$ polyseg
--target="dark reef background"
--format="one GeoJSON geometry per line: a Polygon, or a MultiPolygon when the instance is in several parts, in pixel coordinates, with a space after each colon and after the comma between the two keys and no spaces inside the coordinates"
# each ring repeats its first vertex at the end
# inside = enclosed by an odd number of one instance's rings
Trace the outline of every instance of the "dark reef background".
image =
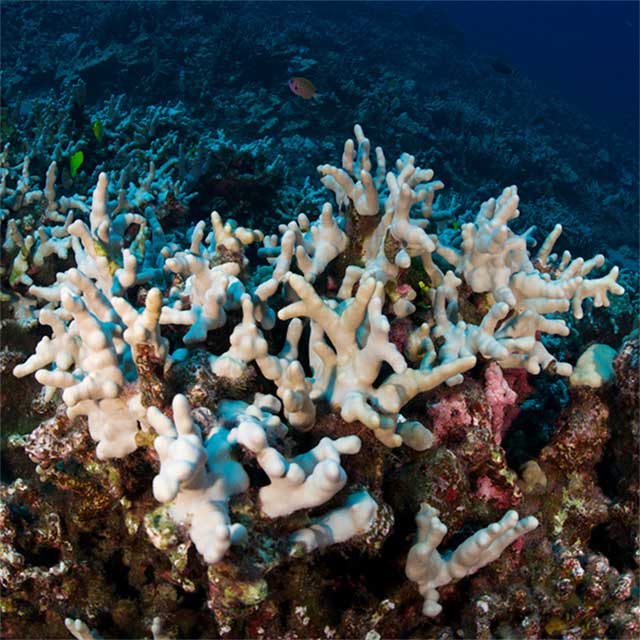
{"type": "MultiPolygon", "coordinates": [[[[290,191],[311,197],[303,182],[320,162],[335,155],[354,122],[359,122],[391,154],[410,149],[422,165],[431,166],[447,186],[446,197],[455,200],[456,215],[474,208],[500,185],[517,184],[523,200],[521,225],[535,224],[545,233],[558,221],[565,226],[564,242],[578,252],[603,251],[620,264],[636,267],[638,250],[638,8],[637,2],[541,3],[536,2],[406,3],[105,2],[101,3],[48,2],[28,3],[5,1],[2,6],[2,96],[5,128],[14,116],[12,106],[20,95],[20,112],[23,117],[49,92],[62,97],[78,78],[86,82],[86,104],[93,106],[123,92],[130,107],[181,101],[190,120],[182,139],[185,145],[219,130],[235,145],[261,140],[259,157],[239,168],[244,178],[201,190],[196,220],[218,197],[226,206],[273,218],[290,191]],[[295,74],[310,78],[321,97],[306,101],[290,92],[286,81],[295,74]]],[[[5,130],[5,138],[17,145],[28,143],[5,130]]],[[[85,170],[97,159],[87,156],[85,170]]]]}

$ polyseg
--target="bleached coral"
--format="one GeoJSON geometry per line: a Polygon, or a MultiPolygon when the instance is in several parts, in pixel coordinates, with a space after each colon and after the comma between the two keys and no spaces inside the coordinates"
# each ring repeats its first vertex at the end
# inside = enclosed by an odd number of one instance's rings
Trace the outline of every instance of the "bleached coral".
{"type": "Polygon", "coordinates": [[[342,506],[317,519],[308,527],[295,531],[288,539],[294,554],[297,546],[301,546],[306,553],[332,545],[340,543],[367,532],[373,524],[379,507],[367,491],[360,491],[350,495],[342,506]]]}
{"type": "Polygon", "coordinates": [[[277,393],[283,402],[285,415],[293,426],[302,429],[311,427],[315,418],[315,406],[311,399],[312,384],[305,377],[304,370],[298,359],[298,344],[302,330],[302,323],[295,318],[288,325],[285,345],[279,355],[269,355],[267,342],[258,326],[256,315],[256,307],[247,293],[242,298],[242,320],[234,329],[230,337],[230,348],[219,356],[211,356],[209,360],[212,370],[216,375],[231,379],[237,379],[244,375],[249,364],[255,361],[261,373],[269,380],[273,381],[277,387],[277,393]]]}
{"type": "Polygon", "coordinates": [[[235,277],[239,272],[239,264],[231,262],[211,268],[205,258],[182,251],[166,261],[166,268],[176,273],[188,275],[186,285],[180,296],[188,302],[189,309],[182,309],[183,304],[180,298],[173,306],[165,307],[161,318],[162,324],[187,324],[190,328],[182,340],[188,345],[204,341],[208,332],[224,325],[226,321],[226,309],[229,305],[237,304],[239,295],[244,291],[239,280],[235,277]]]}
{"type": "Polygon", "coordinates": [[[108,179],[106,173],[101,173],[94,191],[89,219],[89,226],[77,219],[69,228],[77,267],[88,277],[95,279],[100,289],[106,294],[114,293],[118,295],[138,281],[138,259],[133,251],[133,246],[126,250],[123,245],[124,235],[128,227],[135,224],[140,226],[139,234],[142,238],[148,221],[143,215],[135,213],[120,213],[112,220],[108,213],[108,179]]]}
{"type": "Polygon", "coordinates": [[[444,380],[472,367],[476,363],[473,357],[462,358],[430,369],[413,370],[408,368],[405,360],[388,338],[389,322],[382,313],[382,284],[371,278],[361,284],[355,297],[338,310],[332,309],[301,276],[290,274],[287,282],[301,299],[280,310],[279,317],[284,320],[294,317],[305,316],[311,319],[309,355],[313,371],[313,391],[326,397],[334,406],[339,407],[343,418],[349,422],[359,420],[373,430],[377,438],[389,446],[400,446],[403,437],[396,432],[398,413],[403,405],[417,394],[435,387],[444,380]],[[389,363],[396,373],[388,378],[376,389],[374,385],[384,361],[389,363]],[[357,334],[364,321],[366,315],[368,334],[360,345],[357,334]]]}
{"type": "Polygon", "coordinates": [[[219,214],[214,211],[211,216],[213,230],[205,240],[205,221],[198,222],[192,234],[190,251],[179,252],[166,261],[166,269],[186,277],[186,282],[183,290],[176,292],[169,306],[164,308],[161,318],[161,324],[180,324],[189,325],[189,329],[183,340],[188,345],[204,341],[209,331],[219,328],[225,324],[228,310],[239,307],[245,288],[238,278],[243,262],[232,258],[239,255],[242,247],[262,239],[262,233],[240,227],[235,228],[229,223],[223,223],[219,214]]]}
{"type": "Polygon", "coordinates": [[[230,523],[227,504],[230,497],[247,489],[249,480],[241,465],[233,460],[227,440],[228,431],[221,427],[209,435],[205,447],[200,429],[191,417],[189,403],[183,395],[176,395],[172,404],[174,421],[164,415],[155,407],[150,407],[147,414],[150,423],[159,435],[155,439],[154,445],[160,458],[161,468],[153,483],[154,496],[161,502],[170,502],[171,514],[176,521],[188,525],[190,538],[207,563],[214,563],[219,561],[231,545],[242,542],[247,534],[243,525],[230,523]]]}
{"type": "MultiPolygon", "coordinates": [[[[52,255],[65,262],[72,257],[77,268],[88,277],[92,278],[106,295],[122,295],[125,290],[135,284],[145,283],[162,272],[163,260],[157,246],[163,234],[152,211],[146,209],[144,215],[132,212],[120,213],[118,207],[109,201],[109,181],[106,173],[100,173],[91,200],[91,207],[87,206],[86,197],[56,198],[55,187],[58,166],[54,160],[47,171],[47,184],[44,192],[39,192],[47,203],[36,232],[24,236],[16,221],[31,220],[31,215],[9,220],[4,248],[15,259],[9,282],[12,287],[33,285],[32,276],[40,271],[52,255]],[[134,224],[137,228],[137,235],[132,239],[125,237],[134,224]],[[81,218],[74,220],[75,214],[89,214],[89,225],[81,218]],[[150,230],[153,238],[149,241],[150,230]]],[[[28,293],[51,300],[55,294],[37,288],[28,293]]]]}
{"type": "Polygon", "coordinates": [[[87,415],[91,437],[98,442],[96,453],[99,458],[122,457],[137,449],[136,436],[139,429],[138,421],[144,419],[144,411],[136,394],[124,393],[127,355],[120,328],[115,322],[117,315],[92,283],[78,272],[72,270],[69,283],[77,285],[79,289],[63,287],[60,293],[62,308],[59,312],[43,311],[41,321],[50,325],[54,330],[53,340],[45,336],[39,344],[34,355],[14,369],[14,375],[20,377],[35,372],[37,380],[50,389],[59,388],[65,389],[62,395],[70,418],[80,415],[87,415]],[[67,326],[63,321],[65,311],[73,319],[67,326]],[[44,368],[53,362],[56,367],[51,370],[44,368]],[[84,296],[75,295],[78,290],[84,296]]]}
{"type": "Polygon", "coordinates": [[[525,348],[498,359],[502,367],[526,367],[532,374],[553,365],[556,373],[567,376],[571,374],[571,366],[566,363],[557,363],[536,335],[540,332],[567,336],[569,330],[564,320],[545,316],[573,309],[574,318],[582,318],[582,303],[586,297],[593,297],[596,306],[609,306],[608,294],[619,295],[625,291],[616,281],[618,270],[615,266],[606,277],[588,280],[584,277],[604,263],[604,257],[600,255],[586,262],[581,258],[573,260],[567,251],[559,263],[550,253],[562,230],[558,224],[543,243],[536,261],[542,270],[536,269],[527,250],[527,233],[519,236],[509,229],[508,223],[519,216],[517,188],[506,187],[498,199],[491,199],[483,203],[474,222],[463,225],[461,251],[439,244],[437,252],[453,266],[475,293],[490,293],[497,304],[504,303],[510,316],[499,328],[497,334],[504,338],[520,342],[525,348]]]}
{"type": "Polygon", "coordinates": [[[241,299],[242,309],[243,314],[241,323],[236,326],[230,337],[230,348],[220,356],[211,356],[210,361],[212,370],[216,375],[234,379],[240,378],[246,370],[249,363],[267,356],[268,352],[268,345],[262,333],[258,328],[254,318],[254,307],[249,294],[244,294],[241,299]]]}
{"type": "MultiPolygon", "coordinates": [[[[60,311],[56,312],[46,309],[40,311],[39,318],[41,325],[50,327],[52,331],[52,337],[44,336],[37,345],[35,352],[23,363],[14,368],[13,373],[16,377],[20,378],[35,372],[51,364],[55,364],[56,369],[64,371],[70,369],[79,357],[78,351],[79,347],[78,342],[74,336],[68,332],[60,311]]],[[[55,387],[49,387],[48,395],[49,399],[55,391],[55,387]]]]}
{"type": "Polygon", "coordinates": [[[72,636],[77,640],[101,640],[101,637],[96,632],[91,630],[86,623],[79,619],[66,618],[64,622],[67,629],[72,636]]]}
{"type": "MultiPolygon", "coordinates": [[[[102,637],[95,630],[91,630],[85,622],[80,619],[65,618],[64,622],[65,626],[71,635],[77,640],[102,640],[102,637]]],[[[152,622],[151,629],[153,640],[170,640],[169,636],[164,633],[162,629],[161,618],[155,617],[152,622]]]]}
{"type": "MultiPolygon", "coordinates": [[[[26,155],[23,160],[21,174],[14,189],[8,187],[6,181],[10,174],[7,164],[7,160],[2,160],[0,172],[0,200],[3,216],[7,216],[10,211],[20,212],[23,208],[46,200],[45,218],[46,222],[64,222],[66,215],[70,210],[75,209],[83,213],[88,211],[84,197],[78,195],[57,197],[55,184],[57,179],[57,164],[55,160],[51,162],[46,173],[44,189],[38,189],[37,184],[40,179],[36,176],[32,176],[30,171],[31,155],[26,155]]],[[[10,146],[8,142],[4,147],[3,158],[7,158],[10,146]]]]}
{"type": "MultiPolygon", "coordinates": [[[[429,224],[435,193],[444,187],[442,182],[433,180],[433,170],[415,167],[415,157],[403,153],[396,163],[396,171],[386,172],[386,162],[382,148],[375,148],[378,168],[375,181],[371,175],[370,144],[360,126],[356,124],[355,131],[358,148],[357,153],[352,139],[346,141],[342,161],[342,169],[329,165],[323,165],[318,168],[325,186],[334,192],[336,200],[348,218],[356,214],[373,220],[375,225],[367,224],[370,231],[357,240],[361,243],[360,258],[365,267],[350,265],[347,270],[338,295],[344,299],[350,297],[355,283],[372,276],[384,284],[395,281],[401,270],[410,267],[412,257],[420,257],[426,271],[436,279],[437,270],[430,255],[437,249],[434,239],[425,232],[424,228],[429,224]],[[412,208],[419,203],[421,218],[410,217],[412,208]],[[386,182],[387,192],[383,189],[386,182]]],[[[416,311],[411,301],[417,293],[407,284],[398,300],[394,301],[394,312],[402,318],[416,311]]]]}
{"type": "Polygon", "coordinates": [[[168,340],[160,335],[160,321],[162,306],[162,296],[159,289],[153,288],[147,293],[144,309],[139,313],[125,298],[113,297],[112,304],[127,328],[122,335],[135,354],[141,344],[151,346],[157,359],[164,360],[168,355],[168,340]]]}
{"type": "Polygon", "coordinates": [[[360,449],[360,439],[354,435],[336,439],[324,438],[312,449],[289,460],[268,443],[275,429],[278,434],[287,431],[274,414],[280,409],[280,403],[271,396],[261,396],[243,410],[242,404],[221,405],[220,412],[227,422],[230,418],[238,424],[230,432],[229,439],[255,454],[257,462],[270,480],[270,484],[261,488],[259,492],[261,510],[271,518],[287,515],[298,510],[322,505],[344,487],[347,479],[344,470],[340,465],[340,455],[357,453],[360,449]]]}
{"type": "Polygon", "coordinates": [[[579,319],[583,318],[583,303],[585,299],[592,298],[596,307],[609,306],[609,294],[621,296],[624,292],[624,288],[616,282],[620,269],[616,266],[612,267],[608,274],[599,278],[591,279],[583,278],[594,269],[602,267],[606,261],[601,253],[586,261],[581,258],[573,260],[569,251],[565,251],[561,258],[551,252],[562,232],[562,226],[558,224],[548,235],[536,257],[535,261],[543,271],[550,273],[558,279],[566,279],[572,277],[576,274],[583,279],[572,297],[571,304],[572,312],[575,318],[579,319]]]}
{"type": "Polygon", "coordinates": [[[309,451],[288,460],[274,449],[266,449],[260,452],[258,459],[260,465],[270,479],[271,483],[259,490],[261,510],[270,517],[285,516],[298,510],[320,506],[329,500],[346,485],[347,478],[346,473],[340,465],[340,455],[355,454],[360,450],[360,439],[356,436],[347,436],[333,440],[324,437],[318,445],[309,451]]]}
{"type": "MultiPolygon", "coordinates": [[[[327,203],[318,221],[311,224],[305,214],[283,228],[279,248],[274,237],[266,238],[263,254],[273,263],[273,274],[251,291],[239,277],[243,265],[242,246],[262,240],[262,233],[223,222],[217,211],[211,215],[212,231],[205,240],[205,223],[199,223],[193,231],[190,249],[161,260],[160,265],[186,279],[185,285],[175,284],[160,312],[160,324],[186,324],[185,345],[196,344],[227,321],[227,313],[242,305],[243,321],[232,333],[230,349],[211,361],[215,374],[238,379],[253,360],[268,379],[275,381],[290,419],[309,427],[315,414],[311,397],[323,395],[352,420],[359,417],[390,445],[401,443],[394,414],[414,395],[439,383],[436,373],[449,366],[448,384],[459,383],[478,355],[499,362],[502,367],[525,366],[532,374],[550,366],[561,375],[570,373],[570,364],[557,363],[538,338],[539,332],[566,334],[564,321],[546,316],[573,306],[579,316],[583,298],[593,295],[597,304],[608,304],[607,293],[621,293],[614,269],[607,277],[588,281],[583,276],[602,263],[601,255],[588,262],[563,260],[555,269],[550,253],[560,231],[556,228],[539,253],[537,271],[528,255],[525,236],[516,236],[506,224],[519,214],[516,188],[507,188],[499,199],[485,202],[474,222],[463,226],[461,251],[439,244],[437,236],[426,234],[436,193],[443,185],[432,180],[434,172],[416,167],[414,158],[404,153],[388,173],[382,149],[376,149],[378,172],[374,180],[371,173],[370,144],[359,126],[355,129],[358,151],[353,141],[346,141],[342,170],[324,164],[320,169],[325,183],[335,194],[344,216],[336,216],[327,203]],[[414,258],[419,258],[432,285],[428,298],[434,306],[434,322],[421,339],[426,353],[419,370],[411,369],[388,341],[388,322],[382,310],[401,317],[413,314],[417,292],[408,284],[397,285],[414,258]],[[275,315],[269,304],[282,283],[302,299],[280,311],[280,318],[310,317],[312,326],[309,358],[314,377],[308,379],[296,357],[270,356],[258,324],[271,329],[275,315]],[[479,326],[462,319],[456,305],[461,280],[451,272],[443,273],[433,260],[435,251],[450,262],[475,292],[491,294],[493,303],[479,326]],[[291,271],[297,268],[310,283],[339,255],[352,255],[337,295],[344,303],[319,296],[311,284],[303,285],[291,271]],[[354,224],[353,213],[373,220],[361,238],[352,238],[342,228],[354,224]],[[386,360],[395,371],[395,377],[373,389],[373,383],[386,360]],[[335,373],[340,383],[329,389],[328,379],[335,373]],[[420,206],[421,219],[410,217],[415,206],[420,206]]],[[[144,254],[144,230],[149,224],[155,236],[164,236],[154,216],[119,212],[113,220],[107,213],[108,181],[101,173],[92,199],[89,228],[81,220],[66,224],[45,241],[64,240],[68,228],[78,269],[96,281],[101,292],[122,294],[128,287],[148,281],[152,274],[139,269],[136,254],[144,254]],[[138,240],[124,249],[123,236],[130,224],[139,224],[138,240]]],[[[34,287],[33,292],[49,300],[59,299],[59,284],[47,291],[34,287]]],[[[6,241],[18,247],[25,242],[15,231],[6,241]]],[[[16,279],[25,280],[28,264],[18,264],[16,279]]]]}
{"type": "Polygon", "coordinates": [[[12,289],[18,289],[22,286],[27,287],[33,284],[32,276],[43,267],[45,260],[50,256],[55,255],[62,260],[67,260],[71,247],[71,239],[68,232],[69,227],[73,219],[73,214],[69,213],[67,217],[63,219],[63,224],[58,226],[40,226],[35,234],[23,235],[15,219],[9,219],[7,225],[6,236],[3,248],[13,260],[9,274],[8,283],[12,289]]]}
{"type": "Polygon", "coordinates": [[[424,598],[423,614],[430,617],[438,616],[442,609],[437,588],[472,574],[498,558],[504,550],[518,538],[538,527],[538,521],[532,516],[521,519],[515,511],[508,511],[500,521],[478,531],[462,543],[449,556],[443,557],[436,549],[447,534],[447,528],[438,517],[438,511],[424,502],[416,518],[418,528],[417,541],[411,548],[407,557],[406,566],[407,577],[418,585],[421,594],[424,598]]]}
{"type": "Polygon", "coordinates": [[[188,526],[191,539],[207,563],[217,563],[233,543],[241,542],[247,533],[244,526],[230,523],[227,503],[231,497],[248,489],[249,479],[242,465],[232,457],[232,447],[240,446],[252,454],[271,482],[259,490],[260,508],[270,518],[282,517],[299,510],[320,506],[328,501],[345,486],[347,479],[344,469],[340,465],[340,455],[357,453],[360,449],[360,439],[354,435],[336,439],[324,438],[313,448],[289,460],[270,444],[287,433],[287,428],[276,415],[281,406],[276,397],[257,394],[251,405],[238,401],[222,401],[217,414],[217,426],[204,439],[200,429],[191,417],[189,403],[183,395],[176,395],[173,401],[173,422],[155,407],[148,408],[148,420],[158,433],[154,444],[161,462],[160,472],[153,480],[153,491],[157,501],[170,503],[171,516],[178,522],[188,526]]]}
{"type": "MultiPolygon", "coordinates": [[[[474,222],[462,226],[461,245],[444,246],[434,211],[436,194],[443,186],[430,171],[416,166],[414,157],[403,153],[389,172],[383,151],[377,147],[374,173],[369,140],[357,125],[354,140],[346,141],[341,166],[321,165],[322,182],[336,195],[336,209],[326,202],[317,221],[302,213],[271,237],[226,221],[216,212],[187,232],[164,232],[159,222],[158,193],[181,188],[172,178],[187,171],[180,156],[162,161],[168,150],[155,142],[144,158],[149,172],[134,185],[124,170],[117,185],[101,172],[88,209],[84,202],[50,204],[48,224],[31,236],[9,219],[5,244],[14,271],[8,275],[12,293],[28,292],[40,300],[40,322],[53,332],[39,342],[34,355],[13,370],[18,377],[34,373],[50,396],[60,387],[69,417],[86,416],[99,458],[122,457],[144,445],[153,427],[159,466],[151,487],[158,501],[209,564],[221,563],[232,545],[247,540],[249,513],[259,520],[258,534],[275,519],[298,515],[273,526],[283,540],[273,546],[297,555],[350,540],[369,540],[386,509],[379,486],[365,477],[368,467],[350,459],[377,445],[365,427],[386,447],[408,446],[422,452],[434,444],[434,435],[417,419],[409,420],[400,412],[417,396],[443,384],[458,385],[480,360],[491,363],[485,371],[492,393],[494,442],[498,447],[504,426],[504,408],[517,398],[502,377],[501,368],[518,367],[537,374],[542,368],[567,376],[571,365],[557,362],[543,344],[539,333],[567,335],[566,322],[555,315],[570,310],[580,318],[584,299],[593,298],[596,306],[609,304],[608,296],[622,293],[615,267],[604,277],[587,280],[587,275],[604,264],[601,255],[588,261],[550,254],[561,229],[555,228],[534,259],[527,253],[528,232],[517,236],[507,225],[520,214],[515,186],[483,204],[474,222]],[[33,285],[31,269],[55,255],[76,263],[48,286],[33,285]],[[216,350],[202,359],[190,350],[232,321],[235,325],[215,335],[216,350]],[[169,378],[161,392],[142,377],[153,377],[143,365],[150,356],[156,370],[169,378]],[[263,242],[257,254],[268,263],[250,276],[247,246],[263,242]],[[204,389],[208,406],[191,408],[185,395],[177,393],[169,411],[168,396],[183,390],[196,400],[204,389]],[[180,355],[169,355],[169,345],[180,339],[179,329],[167,325],[187,326],[180,355]],[[193,372],[191,364],[205,361],[211,370],[193,372]],[[218,337],[229,335],[229,345],[218,347],[218,337]],[[327,405],[343,419],[325,416],[327,405]]],[[[418,515],[418,543],[410,550],[405,571],[425,595],[424,614],[434,617],[440,610],[437,588],[472,573],[493,560],[518,537],[536,527],[538,521],[509,512],[500,521],[476,533],[445,559],[436,549],[447,533],[435,510],[425,504],[418,515]]],[[[9,194],[3,174],[3,207],[37,199],[27,160],[18,186],[9,194]]],[[[55,198],[56,163],[50,164],[44,198],[55,198]]],[[[166,121],[171,112],[158,111],[151,120],[166,121]]],[[[108,127],[120,127],[110,115],[108,127]]]]}
{"type": "Polygon", "coordinates": [[[338,219],[334,216],[332,206],[328,203],[324,203],[320,217],[316,222],[310,224],[307,215],[301,214],[296,222],[292,222],[287,225],[281,225],[280,230],[282,234],[279,248],[277,244],[277,235],[264,237],[264,248],[260,250],[260,254],[275,264],[272,278],[279,282],[290,269],[294,255],[298,267],[308,281],[313,281],[324,271],[331,261],[343,252],[348,245],[348,239],[345,233],[340,227],[338,219]]]}
{"type": "Polygon", "coordinates": [[[613,361],[617,354],[616,350],[609,346],[604,344],[593,344],[580,355],[570,378],[570,382],[572,386],[586,385],[594,388],[598,388],[612,380],[614,376],[613,365],[613,361]]]}
{"type": "MultiPolygon", "coordinates": [[[[509,313],[509,306],[503,302],[495,302],[489,309],[478,326],[460,319],[458,304],[458,289],[463,282],[448,270],[442,282],[436,289],[434,296],[434,316],[435,324],[430,334],[435,338],[442,338],[443,342],[438,351],[438,356],[442,362],[449,362],[461,357],[479,354],[488,359],[497,361],[504,366],[525,366],[534,373],[539,370],[538,363],[542,360],[545,365],[553,360],[541,343],[536,342],[535,336],[526,331],[521,335],[516,332],[512,320],[502,323],[509,313]]],[[[463,380],[459,375],[447,381],[448,384],[458,384],[463,380]]],[[[550,321],[546,327],[550,330],[554,324],[550,321]]]]}
{"type": "Polygon", "coordinates": [[[56,286],[45,289],[32,287],[38,294],[45,295],[53,302],[59,301],[61,306],[57,310],[46,309],[40,310],[40,322],[53,328],[53,338],[45,336],[37,346],[36,351],[26,362],[14,368],[14,375],[21,377],[35,372],[36,379],[47,387],[47,397],[51,398],[56,388],[63,388],[62,398],[67,406],[67,413],[70,418],[87,415],[90,435],[98,444],[96,451],[98,458],[122,457],[137,449],[136,436],[141,427],[146,428],[146,411],[141,402],[137,381],[136,359],[138,347],[143,343],[154,349],[158,359],[165,360],[167,353],[167,342],[160,336],[158,322],[161,300],[158,290],[152,290],[148,295],[145,309],[139,314],[126,300],[114,296],[110,302],[95,282],[76,269],[72,269],[59,276],[56,286]]]}

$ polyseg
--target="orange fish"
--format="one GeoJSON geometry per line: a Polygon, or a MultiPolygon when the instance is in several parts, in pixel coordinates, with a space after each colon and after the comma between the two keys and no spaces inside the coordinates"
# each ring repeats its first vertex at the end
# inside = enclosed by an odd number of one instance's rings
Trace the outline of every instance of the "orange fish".
{"type": "Polygon", "coordinates": [[[316,94],[316,89],[311,81],[303,77],[294,77],[289,80],[288,85],[292,92],[306,100],[313,98],[316,94]]]}

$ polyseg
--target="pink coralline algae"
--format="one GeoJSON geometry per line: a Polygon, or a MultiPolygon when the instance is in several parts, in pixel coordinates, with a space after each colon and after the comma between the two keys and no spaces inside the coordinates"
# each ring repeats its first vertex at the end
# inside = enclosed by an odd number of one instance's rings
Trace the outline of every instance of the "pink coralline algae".
{"type": "Polygon", "coordinates": [[[515,404],[517,399],[517,394],[511,388],[505,379],[500,366],[495,363],[491,363],[485,370],[484,374],[485,378],[485,394],[490,405],[491,409],[491,418],[495,436],[495,443],[499,445],[502,441],[504,435],[517,413],[510,410],[515,404]]]}
{"type": "Polygon", "coordinates": [[[515,493],[512,487],[505,489],[495,485],[489,477],[485,476],[481,476],[476,483],[476,490],[474,495],[478,498],[487,502],[491,501],[496,506],[500,508],[512,508],[521,502],[521,495],[519,492],[515,493]]]}
{"type": "Polygon", "coordinates": [[[470,478],[473,496],[495,508],[509,508],[517,506],[521,502],[522,494],[516,482],[517,476],[507,465],[505,452],[501,445],[502,435],[511,421],[511,414],[505,422],[505,409],[510,410],[515,406],[516,394],[505,381],[498,367],[498,371],[485,372],[483,386],[479,381],[469,380],[461,387],[453,389],[439,389],[432,394],[432,398],[427,404],[427,414],[430,419],[429,423],[437,443],[453,452],[464,467],[470,478]]]}
{"type": "Polygon", "coordinates": [[[427,413],[431,420],[431,428],[437,442],[441,442],[451,437],[462,428],[464,432],[471,426],[487,421],[493,433],[493,439],[496,445],[500,445],[505,434],[520,411],[518,404],[529,394],[532,388],[527,381],[527,372],[523,369],[508,370],[508,380],[499,365],[492,363],[484,369],[484,379],[483,400],[469,398],[462,389],[443,393],[437,400],[428,406],[427,413]],[[479,413],[480,405],[486,408],[479,413]],[[510,386],[511,382],[517,391],[510,386]]]}
{"type": "Polygon", "coordinates": [[[400,318],[392,322],[389,337],[390,342],[394,344],[399,351],[403,353],[409,339],[409,335],[413,329],[413,326],[410,320],[406,318],[400,318]]]}
{"type": "Polygon", "coordinates": [[[428,407],[427,411],[428,415],[431,419],[431,428],[437,443],[444,440],[457,429],[470,426],[471,424],[471,417],[463,393],[459,392],[453,392],[428,407]]]}
{"type": "Polygon", "coordinates": [[[530,382],[528,372],[522,368],[514,368],[510,369],[502,370],[502,374],[510,389],[517,394],[517,401],[505,411],[510,417],[511,423],[520,411],[520,405],[533,393],[534,388],[530,382]]]}

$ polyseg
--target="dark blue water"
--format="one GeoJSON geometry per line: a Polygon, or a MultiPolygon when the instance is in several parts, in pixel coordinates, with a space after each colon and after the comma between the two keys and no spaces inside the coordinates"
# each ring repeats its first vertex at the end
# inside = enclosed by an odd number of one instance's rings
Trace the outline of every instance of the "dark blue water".
{"type": "Polygon", "coordinates": [[[462,31],[469,46],[505,60],[537,82],[540,87],[578,106],[610,126],[620,129],[637,138],[639,117],[638,105],[639,81],[639,28],[640,2],[472,2],[464,1],[439,3],[453,25],[462,31]]]}

